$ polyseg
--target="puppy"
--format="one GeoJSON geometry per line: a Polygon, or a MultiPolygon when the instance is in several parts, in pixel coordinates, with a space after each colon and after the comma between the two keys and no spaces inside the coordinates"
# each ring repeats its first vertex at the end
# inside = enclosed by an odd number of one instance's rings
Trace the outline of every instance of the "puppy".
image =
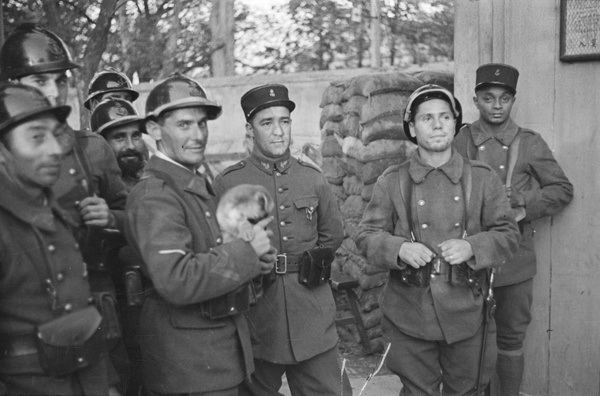
{"type": "Polygon", "coordinates": [[[218,223],[221,229],[224,243],[229,242],[236,238],[241,238],[246,241],[251,241],[254,237],[253,225],[268,217],[274,206],[274,202],[267,190],[261,185],[241,184],[230,189],[224,194],[219,202],[216,213],[218,223]]]}

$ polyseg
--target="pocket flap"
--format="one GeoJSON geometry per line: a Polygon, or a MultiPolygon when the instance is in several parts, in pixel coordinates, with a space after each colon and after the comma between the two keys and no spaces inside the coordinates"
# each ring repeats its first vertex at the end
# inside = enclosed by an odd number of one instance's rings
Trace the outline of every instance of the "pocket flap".
{"type": "Polygon", "coordinates": [[[301,197],[294,200],[294,205],[295,205],[297,209],[302,209],[307,208],[313,210],[318,206],[318,198],[314,196],[310,196],[312,197],[301,197]]]}
{"type": "Polygon", "coordinates": [[[81,346],[97,331],[103,318],[95,306],[89,306],[83,309],[63,316],[41,325],[37,329],[37,336],[47,344],[60,347],[81,346]]]}

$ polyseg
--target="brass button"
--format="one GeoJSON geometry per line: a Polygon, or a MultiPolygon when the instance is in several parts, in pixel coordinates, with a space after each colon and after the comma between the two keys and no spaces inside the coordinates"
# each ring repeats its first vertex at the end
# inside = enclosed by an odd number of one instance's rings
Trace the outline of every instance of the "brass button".
{"type": "Polygon", "coordinates": [[[64,274],[61,272],[58,273],[56,278],[58,282],[62,282],[60,281],[64,280],[64,274]]]}
{"type": "Polygon", "coordinates": [[[218,245],[222,244],[222,238],[220,237],[219,236],[216,240],[216,242],[218,245]]]}
{"type": "Polygon", "coordinates": [[[279,208],[280,210],[284,210],[285,208],[284,204],[283,206],[282,204],[279,208]]]}
{"type": "Polygon", "coordinates": [[[68,304],[65,304],[64,308],[65,312],[69,312],[72,311],[72,304],[70,303],[66,303],[68,304]]]}
{"type": "Polygon", "coordinates": [[[79,206],[80,202],[79,200],[75,200],[74,202],[75,206],[79,206]]]}
{"type": "Polygon", "coordinates": [[[479,147],[480,152],[481,151],[484,151],[485,149],[485,145],[484,147],[483,145],[479,147]]]}
{"type": "Polygon", "coordinates": [[[507,151],[509,147],[504,145],[503,144],[502,149],[506,151],[506,149],[507,151]]]}
{"type": "Polygon", "coordinates": [[[281,227],[284,227],[286,225],[285,221],[281,221],[280,224],[281,227]]]}
{"type": "Polygon", "coordinates": [[[78,364],[82,365],[85,364],[85,359],[82,357],[78,357],[77,360],[78,364]]]}
{"type": "Polygon", "coordinates": [[[205,211],[205,215],[207,218],[211,218],[211,214],[208,210],[206,213],[205,211]]]}
{"type": "Polygon", "coordinates": [[[88,304],[93,304],[94,302],[94,297],[88,297],[87,302],[88,300],[88,304]]]}
{"type": "Polygon", "coordinates": [[[284,190],[281,186],[279,189],[278,187],[278,192],[281,193],[285,192],[284,191],[284,190]]]}
{"type": "Polygon", "coordinates": [[[79,250],[79,244],[76,242],[74,245],[75,250],[79,250]]]}
{"type": "Polygon", "coordinates": [[[52,253],[52,251],[53,253],[56,249],[55,245],[51,244],[49,245],[48,246],[48,251],[52,253]]]}
{"type": "Polygon", "coordinates": [[[423,224],[421,225],[422,229],[427,229],[428,228],[428,224],[423,224]]]}
{"type": "Polygon", "coordinates": [[[436,274],[431,274],[430,276],[431,278],[435,278],[436,274]]]}
{"type": "Polygon", "coordinates": [[[284,241],[288,241],[288,237],[287,236],[283,236],[285,237],[282,237],[283,242],[284,241]]]}
{"type": "Polygon", "coordinates": [[[505,166],[504,165],[500,165],[499,168],[500,170],[504,170],[505,168],[505,166]]]}
{"type": "Polygon", "coordinates": [[[276,172],[275,175],[277,176],[281,176],[281,173],[280,172],[276,172]]]}
{"type": "Polygon", "coordinates": [[[461,223],[455,223],[454,226],[455,228],[459,228],[461,225],[461,223]]]}
{"type": "Polygon", "coordinates": [[[419,206],[423,206],[425,205],[425,201],[423,200],[419,200],[418,203],[419,206]]]}
{"type": "Polygon", "coordinates": [[[70,168],[68,172],[69,172],[70,175],[75,175],[77,172],[75,168],[70,168]]]}
{"type": "Polygon", "coordinates": [[[460,199],[460,197],[459,196],[455,196],[454,199],[454,201],[458,202],[460,199]]]}

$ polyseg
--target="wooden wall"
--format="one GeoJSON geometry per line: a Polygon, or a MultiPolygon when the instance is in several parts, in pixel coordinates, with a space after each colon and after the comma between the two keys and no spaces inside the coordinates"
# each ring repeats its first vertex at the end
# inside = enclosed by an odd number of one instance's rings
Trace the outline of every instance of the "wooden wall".
{"type": "Polygon", "coordinates": [[[526,342],[526,369],[522,392],[531,395],[600,395],[600,195],[600,62],[563,63],[559,61],[559,18],[560,0],[456,0],[455,56],[456,94],[463,104],[466,121],[474,121],[478,116],[472,100],[476,68],[482,63],[493,62],[509,63],[521,72],[513,117],[518,124],[535,130],[542,134],[575,187],[575,197],[570,206],[557,216],[538,220],[534,223],[538,270],[534,283],[533,322],[529,329],[526,342]]]}

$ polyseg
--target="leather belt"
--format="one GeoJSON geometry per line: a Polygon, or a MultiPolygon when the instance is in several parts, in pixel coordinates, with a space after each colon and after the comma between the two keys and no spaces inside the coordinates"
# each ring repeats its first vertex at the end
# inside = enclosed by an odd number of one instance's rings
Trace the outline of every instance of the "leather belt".
{"type": "Polygon", "coordinates": [[[275,274],[282,275],[288,273],[292,273],[299,272],[299,262],[302,255],[296,255],[284,253],[277,255],[277,261],[275,267],[275,274]]]}
{"type": "Polygon", "coordinates": [[[0,335],[0,358],[11,357],[17,357],[36,354],[39,352],[36,343],[36,338],[35,334],[22,334],[20,335],[0,335]]]}

